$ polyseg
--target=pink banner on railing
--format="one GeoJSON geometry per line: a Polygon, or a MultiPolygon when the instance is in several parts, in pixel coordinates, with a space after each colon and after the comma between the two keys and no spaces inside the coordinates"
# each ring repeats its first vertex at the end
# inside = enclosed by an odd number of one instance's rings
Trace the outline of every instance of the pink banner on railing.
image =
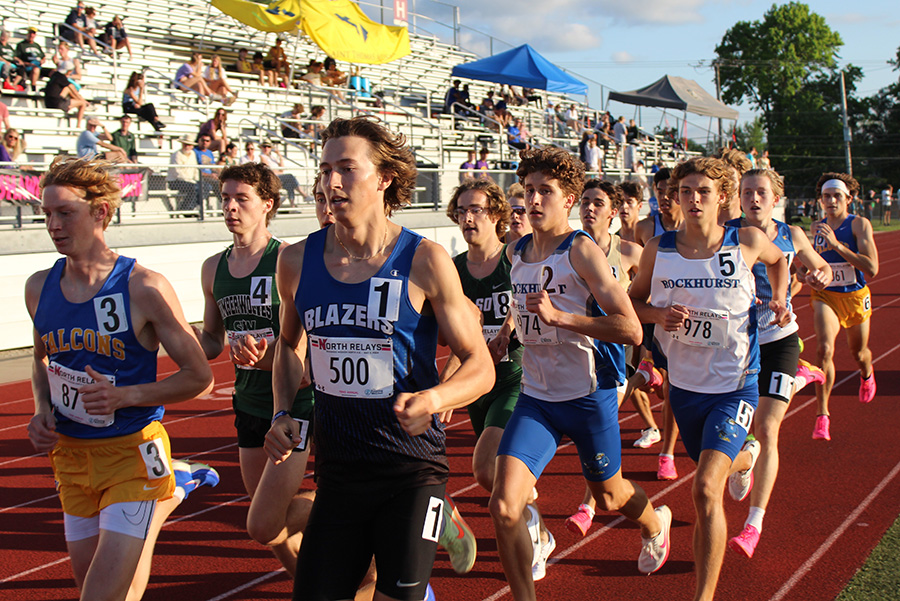
{"type": "MultiPolygon", "coordinates": [[[[0,201],[7,201],[15,204],[40,202],[40,184],[41,172],[11,168],[12,169],[0,169],[0,201]]],[[[150,170],[145,168],[127,168],[119,171],[119,182],[123,201],[131,202],[136,201],[146,201],[148,197],[150,170]]]]}

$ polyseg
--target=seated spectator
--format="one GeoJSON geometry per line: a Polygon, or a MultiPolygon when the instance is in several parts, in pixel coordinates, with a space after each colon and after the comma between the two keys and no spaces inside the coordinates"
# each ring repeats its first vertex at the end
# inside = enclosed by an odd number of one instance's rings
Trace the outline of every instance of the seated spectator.
{"type": "Polygon", "coordinates": [[[490,168],[487,160],[489,153],[488,148],[482,148],[479,154],[480,158],[476,163],[476,169],[479,173],[478,175],[478,179],[491,179],[488,172],[490,168]]]}
{"type": "Polygon", "coordinates": [[[321,87],[323,84],[323,80],[322,73],[323,65],[321,62],[311,59],[308,64],[305,73],[301,75],[300,79],[316,87],[321,87]]]}
{"type": "Polygon", "coordinates": [[[322,76],[322,82],[326,85],[332,87],[345,87],[348,80],[348,75],[337,68],[335,58],[327,57],[324,62],[325,73],[322,76]]]}
{"type": "Polygon", "coordinates": [[[6,149],[3,145],[0,145],[0,164],[4,167],[8,166],[2,164],[9,163],[13,163],[11,157],[6,149]]]}
{"type": "Polygon", "coordinates": [[[198,52],[192,52],[190,60],[182,65],[177,71],[174,78],[176,88],[184,90],[190,90],[195,92],[205,101],[210,100],[212,93],[202,77],[203,65],[202,55],[198,52]]]}
{"type": "Polygon", "coordinates": [[[150,122],[156,131],[163,129],[166,125],[159,120],[154,104],[144,102],[145,92],[145,77],[143,73],[135,71],[131,73],[129,80],[123,95],[123,112],[137,114],[140,119],[150,122]]]}
{"type": "Polygon", "coordinates": [[[204,69],[203,78],[209,88],[213,93],[224,97],[229,93],[231,98],[226,98],[222,101],[226,106],[232,104],[237,98],[237,93],[228,85],[227,76],[219,55],[213,55],[208,66],[204,69]]]}
{"type": "Polygon", "coordinates": [[[67,16],[63,25],[59,27],[59,37],[69,42],[77,44],[84,51],[86,38],[92,50],[96,55],[97,51],[96,41],[86,36],[87,32],[87,18],[85,12],[85,4],[79,0],[76,5],[67,16]]]}
{"type": "Polygon", "coordinates": [[[79,91],[82,87],[80,81],[82,77],[81,63],[78,58],[71,57],[69,50],[69,43],[63,40],[58,45],[57,50],[52,60],[56,67],[56,70],[65,75],[70,83],[79,91]]]}
{"type": "Polygon", "coordinates": [[[494,114],[494,119],[502,130],[506,131],[512,122],[512,116],[507,109],[507,105],[505,101],[501,100],[495,105],[494,114]]]}
{"type": "Polygon", "coordinates": [[[238,156],[238,151],[237,146],[234,142],[229,142],[226,147],[224,152],[220,154],[218,164],[227,167],[240,164],[240,159],[238,156]]]}
{"type": "Polygon", "coordinates": [[[635,120],[630,118],[627,128],[626,142],[630,144],[638,141],[640,136],[640,132],[635,120]]]}
{"type": "Polygon", "coordinates": [[[264,62],[265,69],[273,71],[275,77],[281,80],[280,85],[284,88],[289,87],[289,78],[290,66],[284,49],[282,46],[283,40],[280,36],[275,39],[275,45],[270,48],[264,62]]]}
{"type": "Polygon", "coordinates": [[[9,42],[10,38],[10,33],[6,30],[0,30],[0,80],[2,80],[2,88],[7,90],[20,91],[24,91],[24,87],[20,84],[23,80],[18,71],[17,64],[15,60],[15,50],[9,42]]]}
{"type": "Polygon", "coordinates": [[[38,31],[36,27],[32,26],[28,28],[25,39],[19,42],[16,47],[15,61],[19,67],[20,72],[30,81],[32,93],[37,90],[37,82],[40,77],[48,75],[51,70],[44,71],[41,67],[45,60],[45,55],[43,50],[39,44],[35,41],[38,31]]]}
{"type": "Polygon", "coordinates": [[[260,162],[259,156],[255,153],[256,149],[255,145],[252,141],[248,141],[245,145],[246,154],[242,156],[240,160],[240,164],[251,163],[256,162],[260,162]]]}
{"type": "Polygon", "coordinates": [[[196,156],[193,151],[194,143],[189,137],[182,137],[176,141],[181,144],[181,148],[172,153],[166,179],[168,188],[177,194],[177,201],[175,207],[178,211],[184,211],[195,210],[198,206],[198,193],[199,171],[196,167],[198,164],[196,156]]]}
{"type": "Polygon", "coordinates": [[[267,84],[271,87],[275,87],[276,83],[275,74],[273,70],[266,68],[263,54],[258,51],[254,53],[251,65],[251,72],[259,76],[259,83],[262,87],[267,84]]]}
{"type": "Polygon", "coordinates": [[[92,50],[95,55],[99,55],[97,49],[96,38],[98,37],[96,19],[96,11],[93,7],[89,6],[85,10],[85,37],[92,50]]]}
{"type": "Polygon", "coordinates": [[[532,88],[523,88],[523,94],[528,104],[529,103],[534,102],[543,107],[543,97],[532,88]]]}
{"type": "Polygon", "coordinates": [[[308,120],[309,122],[306,126],[305,130],[308,135],[314,139],[319,139],[321,132],[324,131],[326,125],[325,118],[326,108],[322,105],[316,105],[311,108],[311,113],[308,120]]]}
{"type": "Polygon", "coordinates": [[[486,97],[482,101],[477,110],[484,115],[490,117],[492,117],[494,113],[494,109],[495,105],[493,100],[494,92],[493,90],[489,90],[486,97]]]}
{"type": "Polygon", "coordinates": [[[259,161],[267,166],[277,175],[281,182],[283,188],[287,194],[290,206],[294,208],[296,194],[300,189],[299,182],[293,174],[288,173],[284,173],[284,158],[274,146],[272,142],[266,139],[261,142],[261,153],[259,157],[259,161]]]}
{"type": "Polygon", "coordinates": [[[128,162],[128,157],[123,149],[111,143],[112,137],[97,118],[88,118],[85,129],[79,136],[76,143],[77,156],[81,158],[92,157],[100,153],[99,148],[106,148],[105,158],[110,161],[123,163],[128,162]],[[102,130],[99,134],[95,133],[98,128],[102,130]]]}
{"type": "Polygon", "coordinates": [[[238,56],[233,71],[239,73],[248,74],[252,74],[254,73],[252,60],[250,59],[248,50],[245,47],[238,50],[238,56]]]}
{"type": "Polygon", "coordinates": [[[110,47],[110,52],[114,53],[123,48],[127,50],[129,56],[129,60],[133,60],[133,55],[132,50],[127,32],[124,27],[123,21],[124,17],[120,16],[116,16],[105,26],[104,31],[101,35],[101,41],[110,47]]]}
{"type": "Polygon", "coordinates": [[[527,148],[530,146],[528,133],[520,118],[515,118],[512,124],[507,127],[507,135],[508,143],[515,148],[522,150],[527,148]]]}
{"type": "Polygon", "coordinates": [[[304,108],[301,103],[295,103],[291,109],[281,114],[281,117],[284,122],[280,125],[283,138],[290,138],[297,139],[305,137],[310,137],[304,132],[304,128],[302,122],[304,108]]]}
{"type": "Polygon", "coordinates": [[[129,163],[138,163],[138,158],[136,138],[134,133],[130,132],[130,127],[133,119],[127,114],[120,117],[120,129],[116,131],[112,134],[112,144],[122,149],[126,155],[129,163]]]}
{"type": "Polygon", "coordinates": [[[443,110],[444,114],[450,114],[456,110],[455,103],[459,102],[461,92],[460,87],[461,81],[457,79],[452,81],[452,86],[446,91],[443,110]]]}
{"type": "Polygon", "coordinates": [[[13,162],[17,162],[24,154],[26,149],[26,145],[24,135],[19,133],[19,131],[13,128],[9,128],[4,133],[2,141],[2,145],[9,155],[13,162]]]}
{"type": "Polygon", "coordinates": [[[460,165],[460,171],[459,178],[461,183],[467,179],[475,179],[476,161],[476,153],[473,149],[467,152],[467,160],[460,165]]]}
{"type": "Polygon", "coordinates": [[[54,70],[49,79],[44,91],[44,103],[46,108],[57,109],[61,110],[65,113],[68,113],[70,109],[77,108],[76,127],[80,127],[85,112],[90,106],[88,102],[83,98],[75,87],[71,84],[66,76],[58,71],[54,70]]]}
{"type": "Polygon", "coordinates": [[[571,104],[565,114],[565,120],[567,127],[568,127],[577,134],[581,133],[583,129],[580,116],[575,104],[571,104]]]}
{"type": "Polygon", "coordinates": [[[227,112],[223,107],[216,110],[214,117],[201,125],[198,134],[198,140],[205,136],[209,137],[211,141],[210,148],[210,152],[223,152],[229,143],[227,132],[227,112]]]}

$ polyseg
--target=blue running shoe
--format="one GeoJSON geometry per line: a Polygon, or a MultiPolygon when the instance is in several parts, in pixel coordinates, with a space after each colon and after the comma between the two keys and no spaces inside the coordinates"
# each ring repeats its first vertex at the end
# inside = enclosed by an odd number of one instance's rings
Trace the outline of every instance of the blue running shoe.
{"type": "Polygon", "coordinates": [[[220,477],[216,470],[207,464],[182,460],[173,460],[172,465],[176,481],[176,488],[173,495],[177,497],[182,501],[194,490],[200,486],[207,486],[214,487],[219,483],[220,477]]]}
{"type": "Polygon", "coordinates": [[[436,601],[436,598],[433,590],[429,583],[426,590],[426,595],[424,601],[436,601]]]}

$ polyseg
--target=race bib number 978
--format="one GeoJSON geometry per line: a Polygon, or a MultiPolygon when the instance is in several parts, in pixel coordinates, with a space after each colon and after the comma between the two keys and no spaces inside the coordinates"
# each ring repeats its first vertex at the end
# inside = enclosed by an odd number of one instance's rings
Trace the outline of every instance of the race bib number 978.
{"type": "Polygon", "coordinates": [[[713,347],[724,347],[727,336],[728,313],[724,311],[718,311],[689,307],[685,307],[689,314],[680,329],[674,332],[670,332],[671,336],[677,341],[690,346],[713,347]]]}

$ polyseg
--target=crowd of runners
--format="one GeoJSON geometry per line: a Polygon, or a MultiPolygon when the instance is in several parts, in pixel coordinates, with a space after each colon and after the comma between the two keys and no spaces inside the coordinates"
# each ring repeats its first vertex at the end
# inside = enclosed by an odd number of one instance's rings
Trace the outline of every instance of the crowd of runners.
{"type": "Polygon", "coordinates": [[[654,507],[622,463],[618,410],[628,398],[646,424],[634,447],[660,446],[658,479],[677,479],[674,451],[678,437],[697,468],[692,485],[695,516],[676,516],[692,523],[697,599],[713,599],[726,548],[753,557],[778,471],[778,430],[794,393],[815,382],[819,411],[811,437],[830,441],[829,399],[834,381],[833,346],[842,327],[860,370],[859,401],[870,403],[877,392],[868,340],[872,301],[866,283],[879,269],[871,222],[847,211],[860,185],[846,173],[825,173],[815,187],[823,217],[809,232],[773,219],[784,182],[772,169],[749,169],[729,153],[688,160],[654,175],[655,210],[643,221],[641,186],[586,179],[582,162],[556,147],[521,151],[518,181],[507,194],[489,179],[465,179],[448,200],[447,215],[460,229],[468,249],[452,259],[442,247],[391,221],[392,213],[409,203],[416,181],[415,159],[402,137],[365,118],[337,119],[324,130],[320,169],[314,185],[320,230],[289,246],[267,229],[279,205],[279,177],[259,162],[229,167],[220,173],[223,216],[234,243],[204,262],[199,280],[206,301],[202,326],[189,326],[168,280],[109,249],[103,235],[121,201],[113,164],[94,159],[57,159],[42,180],[41,197],[48,232],[62,259],[28,279],[25,293],[34,328],[34,414],[27,431],[36,450],[49,453],[63,508],[66,541],[81,599],[140,599],[147,585],[155,540],[165,519],[193,489],[220,480],[212,466],[177,460],[161,422],[165,406],[207,394],[213,383],[208,361],[227,351],[236,371],[233,400],[241,477],[251,500],[246,526],[250,536],[272,552],[294,579],[294,600],[433,600],[428,582],[439,543],[449,552],[454,571],[467,573],[477,560],[477,540],[445,491],[449,471],[444,430],[455,409],[467,408],[476,437],[471,472],[487,493],[502,568],[516,601],[532,599],[557,543],[539,508],[539,479],[566,435],[577,448],[585,491],[564,525],[584,536],[597,511],[616,512],[638,525],[641,541],[636,571],[651,575],[669,559],[672,512],[664,505],[654,507]],[[801,343],[790,300],[804,284],[812,289],[817,366],[800,359],[801,343]],[[725,491],[738,501],[750,498],[742,532],[728,533],[723,504],[725,491]],[[157,381],[157,349],[161,345],[176,364],[175,372],[157,381]],[[300,490],[311,450],[315,457],[316,490],[300,490]],[[452,354],[440,372],[435,361],[438,344],[452,354]],[[648,393],[664,400],[659,423],[655,420],[648,393]],[[576,206],[583,228],[571,229],[569,219],[576,206]]]}

